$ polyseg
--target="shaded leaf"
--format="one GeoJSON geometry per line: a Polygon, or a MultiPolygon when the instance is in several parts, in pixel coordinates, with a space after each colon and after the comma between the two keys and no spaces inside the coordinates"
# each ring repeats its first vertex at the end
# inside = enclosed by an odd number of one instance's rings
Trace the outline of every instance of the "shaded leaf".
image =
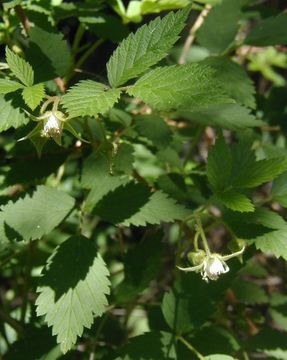
{"type": "Polygon", "coordinates": [[[101,316],[106,309],[110,283],[108,278],[109,273],[104,262],[101,257],[96,251],[91,241],[82,236],[73,236],[57,247],[51,257],[49,258],[40,281],[40,285],[36,291],[40,293],[36,301],[37,311],[38,316],[45,316],[45,321],[49,327],[52,326],[53,334],[57,336],[57,342],[60,344],[62,352],[65,353],[72,348],[76,341],[78,336],[81,336],[85,327],[90,328],[93,322],[95,316],[101,316]]]}
{"type": "Polygon", "coordinates": [[[3,209],[2,208],[5,222],[16,231],[26,241],[40,238],[53,230],[68,214],[74,206],[74,200],[71,196],[56,189],[45,186],[38,186],[36,190],[31,197],[27,195],[22,199],[17,200],[15,203],[8,203],[3,209]]]}

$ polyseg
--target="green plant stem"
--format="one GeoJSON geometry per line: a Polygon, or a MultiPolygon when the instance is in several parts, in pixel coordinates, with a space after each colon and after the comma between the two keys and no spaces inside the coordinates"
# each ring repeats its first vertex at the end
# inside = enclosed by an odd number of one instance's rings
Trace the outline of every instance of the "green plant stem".
{"type": "Polygon", "coordinates": [[[188,152],[184,161],[184,165],[186,165],[186,164],[191,157],[194,153],[200,140],[202,135],[204,131],[204,127],[199,127],[196,131],[195,135],[192,142],[188,152]]]}
{"type": "Polygon", "coordinates": [[[204,356],[200,353],[185,339],[181,336],[177,336],[177,339],[182,343],[191,351],[199,358],[197,359],[204,360],[204,356]]]}
{"type": "Polygon", "coordinates": [[[97,346],[100,335],[105,324],[108,318],[109,314],[110,313],[106,312],[98,326],[95,336],[95,338],[93,342],[93,347],[90,355],[89,360],[94,360],[95,358],[95,353],[97,346]]]}
{"type": "MultiPolygon", "coordinates": [[[[80,68],[92,53],[106,40],[103,39],[99,39],[89,48],[87,50],[80,58],[77,62],[74,67],[75,69],[80,68]]],[[[74,68],[73,70],[69,72],[65,79],[65,84],[68,84],[69,82],[72,78],[74,74],[74,68]]]]}
{"type": "Polygon", "coordinates": [[[14,319],[9,315],[1,309],[0,310],[0,319],[7,323],[8,324],[16,331],[18,335],[22,335],[23,331],[23,329],[21,325],[14,319]]]}
{"type": "Polygon", "coordinates": [[[196,221],[197,221],[198,231],[200,234],[203,244],[204,249],[208,257],[209,256],[211,255],[207,239],[206,238],[204,230],[202,226],[201,220],[199,216],[197,216],[196,221]]]}
{"type": "Polygon", "coordinates": [[[75,35],[74,41],[72,46],[72,50],[71,51],[74,58],[77,53],[78,53],[80,43],[83,35],[85,31],[85,29],[81,23],[80,23],[78,27],[77,31],[75,35]]]}

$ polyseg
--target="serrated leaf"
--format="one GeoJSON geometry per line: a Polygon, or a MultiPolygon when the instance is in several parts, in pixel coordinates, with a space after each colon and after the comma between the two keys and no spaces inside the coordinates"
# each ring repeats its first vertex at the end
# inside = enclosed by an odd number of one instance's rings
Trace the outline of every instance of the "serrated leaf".
{"type": "Polygon", "coordinates": [[[250,110],[238,104],[220,104],[218,105],[211,105],[205,108],[193,110],[187,109],[180,109],[176,112],[176,116],[185,118],[190,121],[196,123],[200,125],[206,126],[219,127],[225,129],[229,129],[235,131],[241,130],[250,127],[258,127],[264,124],[261,120],[256,119],[254,115],[250,114],[250,110]]]}
{"type": "Polygon", "coordinates": [[[218,54],[221,53],[228,48],[228,47],[234,40],[236,35],[239,28],[239,24],[238,23],[241,17],[240,5],[240,1],[236,0],[223,0],[221,4],[214,7],[210,11],[205,20],[203,24],[198,31],[197,39],[200,45],[205,47],[212,53],[218,54]]]}
{"type": "Polygon", "coordinates": [[[108,111],[118,100],[120,96],[121,91],[118,89],[109,89],[104,85],[91,80],[84,80],[69,89],[68,93],[62,97],[61,103],[68,113],[70,118],[81,116],[97,116],[98,114],[102,114],[108,111]]]}
{"type": "Polygon", "coordinates": [[[261,304],[268,303],[269,299],[268,298],[265,291],[258,285],[254,283],[248,282],[241,279],[236,279],[232,285],[232,289],[234,292],[237,300],[246,304],[254,305],[255,304],[261,304]]]}
{"type": "Polygon", "coordinates": [[[160,148],[164,148],[168,146],[172,140],[172,133],[170,128],[167,124],[161,117],[154,115],[144,115],[135,117],[135,128],[138,133],[152,142],[154,146],[160,148]]]}
{"type": "Polygon", "coordinates": [[[163,58],[165,57],[172,46],[178,39],[179,34],[183,28],[189,12],[189,9],[185,9],[174,13],[170,13],[162,19],[158,17],[147,25],[142,26],[135,34],[130,34],[128,38],[123,41],[113,54],[107,65],[109,83],[114,87],[121,85],[141,74],[153,65],[157,63],[163,58]]]}
{"type": "Polygon", "coordinates": [[[128,226],[132,225],[137,226],[145,226],[147,223],[152,224],[158,224],[161,222],[170,222],[179,219],[185,218],[189,213],[185,208],[179,205],[172,199],[162,192],[158,191],[151,194],[147,187],[142,184],[136,184],[132,182],[117,188],[112,192],[109,193],[99,201],[93,212],[102,218],[113,223],[128,226]]]}
{"type": "Polygon", "coordinates": [[[19,105],[18,107],[19,101],[19,97],[14,94],[9,96],[5,95],[0,95],[0,107],[1,111],[0,132],[1,132],[13,127],[13,128],[17,128],[28,123],[29,119],[23,111],[21,111],[19,105]]]}
{"type": "Polygon", "coordinates": [[[22,96],[25,102],[30,108],[31,110],[35,110],[38,105],[40,104],[43,99],[45,95],[45,90],[44,83],[40,83],[29,87],[25,87],[22,93],[22,96]]]}
{"type": "Polygon", "coordinates": [[[229,184],[229,180],[232,169],[232,155],[230,149],[227,145],[223,137],[219,137],[216,142],[209,152],[208,156],[207,169],[207,175],[209,182],[212,186],[215,191],[219,191],[225,189],[229,184]]]}
{"type": "Polygon", "coordinates": [[[233,185],[237,187],[246,188],[251,188],[255,187],[272,180],[283,172],[287,169],[287,157],[278,157],[276,158],[260,160],[252,164],[248,164],[238,175],[236,179],[233,180],[233,185]]]}
{"type": "Polygon", "coordinates": [[[253,109],[256,107],[255,96],[255,88],[254,84],[245,71],[243,67],[227,58],[223,57],[210,57],[205,60],[202,63],[207,65],[216,70],[215,76],[222,82],[222,85],[227,94],[232,98],[238,103],[253,109]]]}
{"type": "Polygon", "coordinates": [[[279,176],[273,183],[272,188],[272,199],[277,202],[284,207],[287,207],[287,172],[285,172],[279,176]]]}
{"type": "Polygon", "coordinates": [[[23,88],[23,85],[17,82],[6,79],[0,79],[0,94],[7,94],[11,92],[17,91],[18,89],[23,88]]]}
{"type": "MultiPolygon", "coordinates": [[[[37,73],[46,71],[50,78],[58,76],[62,76],[66,74],[70,69],[72,65],[70,50],[67,43],[63,38],[63,35],[60,33],[52,33],[51,31],[47,31],[37,26],[33,26],[29,31],[30,41],[30,47],[28,54],[30,60],[33,67],[37,73]]],[[[44,76],[47,74],[41,74],[44,76]]]]}
{"type": "Polygon", "coordinates": [[[26,61],[19,56],[17,55],[7,47],[6,50],[6,60],[11,71],[24,85],[28,86],[32,86],[34,82],[34,72],[32,66],[26,61]]]}
{"type": "Polygon", "coordinates": [[[17,200],[15,203],[10,203],[4,207],[3,213],[5,222],[21,236],[25,241],[38,239],[52,231],[68,214],[72,210],[75,201],[71,196],[56,189],[45,186],[38,186],[36,190],[31,197],[27,195],[22,199],[17,200]]]}
{"type": "Polygon", "coordinates": [[[261,252],[269,253],[273,254],[276,258],[282,257],[283,259],[287,261],[287,227],[286,225],[286,229],[275,230],[275,231],[268,232],[263,235],[256,237],[254,240],[255,245],[257,249],[263,251],[261,252]]]}
{"type": "Polygon", "coordinates": [[[48,261],[40,281],[40,285],[36,291],[40,293],[36,301],[37,311],[38,316],[45,316],[45,320],[49,327],[52,326],[53,335],[57,335],[57,342],[60,344],[62,352],[65,353],[76,343],[77,337],[82,335],[84,327],[90,328],[93,322],[95,316],[101,316],[105,310],[108,303],[106,296],[110,291],[109,289],[110,283],[108,278],[109,272],[101,256],[97,253],[93,243],[83,236],[73,236],[58,246],[48,261]]]}
{"type": "Polygon", "coordinates": [[[277,16],[268,18],[261,21],[252,29],[245,40],[245,43],[249,45],[261,46],[282,45],[287,45],[287,29],[286,25],[287,21],[287,14],[284,12],[277,16]]]}
{"type": "Polygon", "coordinates": [[[245,195],[238,192],[234,190],[230,190],[219,194],[217,196],[223,203],[226,207],[234,211],[243,212],[252,212],[256,209],[255,208],[253,204],[249,198],[245,195]]]}
{"type": "Polygon", "coordinates": [[[198,108],[209,105],[223,103],[230,103],[235,102],[229,98],[222,89],[221,83],[215,77],[215,71],[206,65],[198,64],[189,64],[185,65],[176,65],[157,68],[147,73],[128,89],[128,93],[133,96],[138,97],[151,106],[159,110],[172,110],[184,108],[198,108]]]}

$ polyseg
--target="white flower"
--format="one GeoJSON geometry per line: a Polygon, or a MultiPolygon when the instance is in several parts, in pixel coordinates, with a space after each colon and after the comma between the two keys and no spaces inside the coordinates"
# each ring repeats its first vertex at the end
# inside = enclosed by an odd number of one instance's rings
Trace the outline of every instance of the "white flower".
{"type": "MultiPolygon", "coordinates": [[[[203,279],[208,282],[210,280],[218,280],[219,276],[228,272],[229,268],[225,261],[226,261],[234,257],[240,256],[244,252],[245,248],[244,246],[242,249],[234,253],[227,255],[223,256],[219,254],[213,253],[209,253],[204,256],[201,263],[194,265],[196,266],[184,268],[177,266],[180,270],[187,272],[200,272],[203,279]]],[[[199,255],[203,256],[202,255],[202,250],[199,250],[199,255]]]]}
{"type": "Polygon", "coordinates": [[[43,136],[48,137],[52,137],[61,135],[62,131],[59,120],[57,119],[53,113],[52,112],[46,121],[45,119],[43,131],[43,136]]]}
{"type": "Polygon", "coordinates": [[[229,271],[229,267],[228,266],[220,257],[215,254],[214,254],[209,257],[208,257],[204,260],[203,265],[201,272],[202,278],[207,281],[210,279],[211,280],[217,280],[219,276],[220,275],[228,272],[229,271]]]}

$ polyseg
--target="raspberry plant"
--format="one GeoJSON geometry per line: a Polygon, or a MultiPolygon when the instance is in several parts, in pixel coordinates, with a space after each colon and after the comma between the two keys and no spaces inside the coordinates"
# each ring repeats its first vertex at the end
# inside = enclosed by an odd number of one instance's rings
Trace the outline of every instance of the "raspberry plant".
{"type": "Polygon", "coordinates": [[[287,239],[287,172],[286,125],[287,14],[285,0],[154,0],[120,1],[85,0],[75,1],[14,0],[2,1],[0,29],[0,147],[1,155],[0,192],[0,263],[1,267],[0,310],[0,359],[26,359],[178,360],[287,359],[287,304],[286,281],[287,239]]]}

